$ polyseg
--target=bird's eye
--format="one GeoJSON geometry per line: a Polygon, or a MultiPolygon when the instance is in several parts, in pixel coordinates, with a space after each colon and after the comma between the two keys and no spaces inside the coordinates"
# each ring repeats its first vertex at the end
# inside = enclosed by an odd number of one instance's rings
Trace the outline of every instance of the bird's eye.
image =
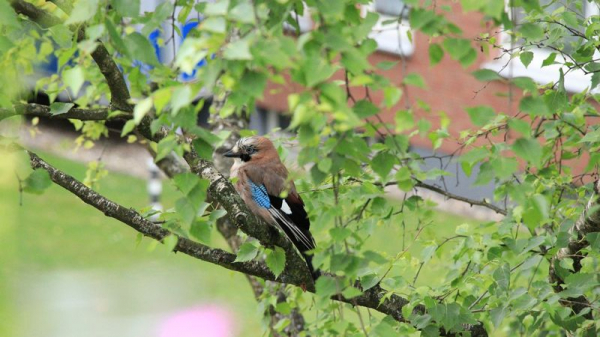
{"type": "Polygon", "coordinates": [[[246,149],[247,154],[251,155],[252,154],[256,153],[257,151],[257,149],[255,147],[251,146],[246,149]]]}

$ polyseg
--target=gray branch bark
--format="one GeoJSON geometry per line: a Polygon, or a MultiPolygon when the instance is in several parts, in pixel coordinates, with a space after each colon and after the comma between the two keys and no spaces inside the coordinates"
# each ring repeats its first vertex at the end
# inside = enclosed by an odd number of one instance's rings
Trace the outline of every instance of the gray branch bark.
{"type": "MultiPolygon", "coordinates": [[[[31,167],[35,169],[42,169],[48,172],[52,181],[75,195],[80,199],[103,213],[107,216],[115,219],[127,225],[146,236],[161,241],[166,237],[174,234],[145,218],[133,209],[124,207],[106,198],[83,184],[71,176],[53,167],[33,153],[28,151],[31,167]]],[[[209,247],[179,236],[174,250],[211,263],[216,264],[228,269],[254,275],[268,279],[274,279],[274,276],[266,266],[256,261],[241,262],[233,262],[237,255],[218,249],[209,247]]]]}
{"type": "MultiPolygon", "coordinates": [[[[13,109],[0,108],[0,120],[9,117],[17,115],[25,115],[58,119],[76,119],[84,121],[92,121],[107,120],[111,111],[109,108],[92,108],[88,109],[72,108],[67,112],[62,114],[52,114],[49,106],[32,103],[26,104],[18,103],[13,105],[13,109]]],[[[125,117],[116,115],[115,118],[120,118],[125,117]]]]}

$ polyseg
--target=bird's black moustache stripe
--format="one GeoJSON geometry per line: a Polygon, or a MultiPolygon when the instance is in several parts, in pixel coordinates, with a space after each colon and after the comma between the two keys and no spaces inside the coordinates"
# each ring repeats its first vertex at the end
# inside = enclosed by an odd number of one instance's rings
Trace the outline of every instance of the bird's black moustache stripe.
{"type": "Polygon", "coordinates": [[[251,159],[250,155],[249,155],[245,153],[241,155],[240,158],[243,162],[246,162],[250,160],[251,159]]]}

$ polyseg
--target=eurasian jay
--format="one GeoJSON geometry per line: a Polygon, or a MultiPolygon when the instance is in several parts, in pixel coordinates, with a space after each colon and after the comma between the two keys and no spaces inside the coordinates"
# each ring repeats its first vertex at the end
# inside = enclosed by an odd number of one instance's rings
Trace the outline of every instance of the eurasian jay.
{"type": "Polygon", "coordinates": [[[312,257],[306,254],[307,251],[315,248],[315,241],[309,230],[310,222],[304,207],[304,203],[297,191],[294,182],[288,178],[288,171],[281,161],[273,144],[269,139],[259,136],[240,138],[233,148],[224,154],[224,156],[235,158],[231,171],[231,177],[237,177],[235,188],[252,212],[264,219],[267,223],[280,228],[298,249],[304,258],[314,278],[319,277],[312,265],[312,257]]]}

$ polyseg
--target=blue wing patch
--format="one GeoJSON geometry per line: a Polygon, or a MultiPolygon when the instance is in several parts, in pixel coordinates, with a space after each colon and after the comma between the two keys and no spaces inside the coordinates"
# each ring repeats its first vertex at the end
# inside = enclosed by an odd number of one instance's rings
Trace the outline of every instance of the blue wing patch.
{"type": "Polygon", "coordinates": [[[252,198],[259,206],[263,208],[268,209],[271,207],[271,203],[265,186],[263,185],[258,185],[248,179],[251,189],[252,198]]]}

